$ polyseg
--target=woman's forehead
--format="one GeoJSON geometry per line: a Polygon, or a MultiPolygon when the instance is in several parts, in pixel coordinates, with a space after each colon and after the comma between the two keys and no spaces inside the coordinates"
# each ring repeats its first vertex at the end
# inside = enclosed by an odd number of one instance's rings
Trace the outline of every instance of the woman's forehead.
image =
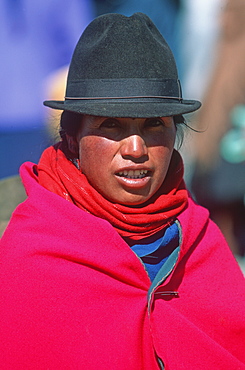
{"type": "Polygon", "coordinates": [[[95,122],[99,121],[101,122],[109,119],[116,120],[123,122],[128,122],[133,121],[144,122],[145,120],[154,119],[160,118],[164,120],[168,120],[173,118],[172,116],[164,117],[145,117],[141,118],[131,117],[111,117],[97,116],[87,115],[83,115],[83,123],[84,121],[89,122],[95,122]]]}

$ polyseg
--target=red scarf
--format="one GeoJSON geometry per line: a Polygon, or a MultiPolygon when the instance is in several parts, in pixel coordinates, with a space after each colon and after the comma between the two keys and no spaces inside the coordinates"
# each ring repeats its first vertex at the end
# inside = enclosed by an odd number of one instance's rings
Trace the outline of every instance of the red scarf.
{"type": "Polygon", "coordinates": [[[59,195],[89,213],[109,221],[122,237],[128,237],[137,240],[151,235],[171,224],[176,217],[183,211],[187,204],[187,191],[183,179],[183,163],[181,157],[178,152],[174,150],[167,175],[165,180],[160,188],[153,197],[139,208],[126,206],[108,201],[90,185],[85,175],[80,172],[71,161],[69,161],[61,149],[61,144],[59,143],[54,146],[47,148],[42,155],[38,165],[38,174],[39,184],[54,193],[59,195]]]}

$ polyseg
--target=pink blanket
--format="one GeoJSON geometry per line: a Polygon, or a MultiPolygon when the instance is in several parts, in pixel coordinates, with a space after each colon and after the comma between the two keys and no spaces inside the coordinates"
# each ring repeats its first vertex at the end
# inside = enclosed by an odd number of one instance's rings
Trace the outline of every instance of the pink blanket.
{"type": "Polygon", "coordinates": [[[244,317],[245,287],[243,275],[218,229],[208,218],[208,212],[189,199],[189,207],[178,219],[181,230],[181,248],[177,263],[169,276],[153,289],[150,295],[151,283],[142,263],[108,222],[86,213],[71,203],[38,185],[30,163],[22,166],[22,176],[28,196],[27,200],[17,207],[0,243],[0,344],[0,369],[5,370],[29,369],[72,370],[88,369],[119,370],[159,369],[158,358],[163,362],[166,370],[222,370],[227,369],[232,370],[245,369],[245,321],[244,317]],[[179,292],[173,296],[167,292],[179,292]]]}

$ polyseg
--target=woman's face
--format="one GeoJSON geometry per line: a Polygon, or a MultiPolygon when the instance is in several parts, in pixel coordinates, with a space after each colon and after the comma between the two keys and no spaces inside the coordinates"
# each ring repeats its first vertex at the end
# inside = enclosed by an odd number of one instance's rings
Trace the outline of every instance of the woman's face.
{"type": "Polygon", "coordinates": [[[81,128],[77,134],[77,138],[79,150],[80,168],[87,178],[91,185],[107,199],[113,202],[131,206],[141,204],[147,201],[159,188],[163,182],[167,173],[175,142],[176,130],[174,122],[172,117],[152,118],[143,119],[141,118],[110,118],[91,116],[84,116],[82,122],[81,128]]]}

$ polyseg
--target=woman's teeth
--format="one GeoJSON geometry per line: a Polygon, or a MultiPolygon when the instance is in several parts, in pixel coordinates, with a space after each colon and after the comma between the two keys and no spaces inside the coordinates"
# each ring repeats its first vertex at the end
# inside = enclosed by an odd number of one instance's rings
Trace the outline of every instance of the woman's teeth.
{"type": "Polygon", "coordinates": [[[121,171],[117,174],[120,176],[121,176],[134,179],[141,178],[145,177],[147,175],[148,171],[149,170],[123,170],[125,171],[121,171]]]}

